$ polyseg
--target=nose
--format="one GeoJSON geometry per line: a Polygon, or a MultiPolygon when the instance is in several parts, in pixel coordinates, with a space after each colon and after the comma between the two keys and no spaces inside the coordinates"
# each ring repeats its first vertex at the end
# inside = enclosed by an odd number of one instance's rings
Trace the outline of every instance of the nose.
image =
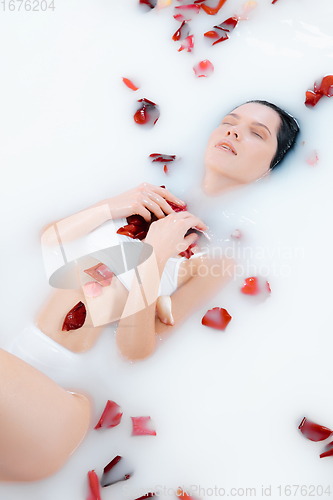
{"type": "Polygon", "coordinates": [[[230,125],[227,131],[227,136],[236,137],[234,138],[239,139],[240,137],[239,131],[238,130],[234,125],[230,125]]]}

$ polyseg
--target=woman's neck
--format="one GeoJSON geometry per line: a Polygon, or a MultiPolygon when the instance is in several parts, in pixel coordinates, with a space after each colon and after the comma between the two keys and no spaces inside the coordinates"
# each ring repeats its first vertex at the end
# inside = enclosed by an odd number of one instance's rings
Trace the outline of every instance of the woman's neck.
{"type": "Polygon", "coordinates": [[[202,183],[202,189],[204,193],[208,196],[217,196],[228,192],[234,189],[243,187],[246,184],[242,184],[233,179],[223,176],[220,173],[212,171],[205,171],[204,177],[202,183]]]}

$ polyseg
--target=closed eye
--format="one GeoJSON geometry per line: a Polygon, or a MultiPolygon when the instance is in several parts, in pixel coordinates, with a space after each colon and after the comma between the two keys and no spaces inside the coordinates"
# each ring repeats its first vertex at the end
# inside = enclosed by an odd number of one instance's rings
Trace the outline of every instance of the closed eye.
{"type": "Polygon", "coordinates": [[[264,138],[259,134],[257,132],[253,132],[253,134],[262,139],[264,138]]]}

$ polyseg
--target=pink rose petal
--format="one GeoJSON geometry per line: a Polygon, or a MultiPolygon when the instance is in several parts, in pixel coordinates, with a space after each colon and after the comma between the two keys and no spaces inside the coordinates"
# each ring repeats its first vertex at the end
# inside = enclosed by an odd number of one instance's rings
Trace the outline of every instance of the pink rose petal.
{"type": "Polygon", "coordinates": [[[120,410],[120,406],[112,401],[108,400],[103,412],[101,416],[99,421],[95,427],[95,429],[102,428],[109,428],[117,426],[120,422],[123,414],[120,410]]]}
{"type": "Polygon", "coordinates": [[[133,426],[132,435],[132,436],[136,436],[149,435],[156,436],[156,431],[148,428],[148,424],[152,421],[150,416],[145,416],[143,417],[131,417],[133,426]]]}
{"type": "Polygon", "coordinates": [[[213,72],[214,71],[214,67],[212,63],[208,60],[203,60],[193,67],[194,73],[195,71],[195,76],[200,77],[206,77],[210,76],[213,72]]]}

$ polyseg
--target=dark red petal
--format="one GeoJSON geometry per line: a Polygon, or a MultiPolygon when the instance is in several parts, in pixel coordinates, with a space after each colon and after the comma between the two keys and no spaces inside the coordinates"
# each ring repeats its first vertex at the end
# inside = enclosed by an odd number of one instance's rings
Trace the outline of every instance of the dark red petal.
{"type": "Polygon", "coordinates": [[[187,211],[187,206],[186,204],[181,206],[174,203],[170,201],[166,200],[167,202],[175,212],[187,211]]]}
{"type": "Polygon", "coordinates": [[[333,446],[331,449],[327,451],[322,453],[321,455],[320,453],[320,458],[324,458],[330,456],[332,456],[333,454],[333,446]]]}
{"type": "Polygon", "coordinates": [[[128,231],[123,227],[124,228],[120,228],[117,230],[117,234],[123,235],[134,239],[134,237],[133,233],[132,233],[128,231]]]}
{"type": "Polygon", "coordinates": [[[174,34],[171,38],[175,41],[181,40],[185,38],[189,35],[190,30],[189,26],[186,21],[183,21],[180,27],[174,34]]]}
{"type": "Polygon", "coordinates": [[[101,483],[102,487],[106,487],[116,483],[120,481],[124,481],[129,479],[133,473],[133,471],[127,469],[132,469],[131,465],[125,460],[121,456],[117,455],[104,469],[103,474],[101,479],[101,483]],[[119,464],[120,460],[122,462],[119,464]]]}
{"type": "Polygon", "coordinates": [[[220,35],[215,31],[213,30],[211,30],[205,33],[204,34],[205,37],[212,38],[214,39],[219,38],[220,35]]]}
{"type": "Polygon", "coordinates": [[[149,224],[147,222],[141,215],[132,215],[128,217],[127,216],[127,220],[128,224],[137,225],[143,227],[144,227],[149,224]]]}
{"type": "Polygon", "coordinates": [[[88,472],[88,495],[86,499],[87,500],[101,500],[99,482],[98,478],[94,470],[88,472]]]}
{"type": "Polygon", "coordinates": [[[152,9],[156,7],[157,1],[158,0],[139,0],[139,4],[147,5],[148,6],[152,9]]]}
{"type": "Polygon", "coordinates": [[[167,162],[171,162],[175,160],[176,159],[176,155],[171,155],[156,153],[152,154],[150,154],[149,157],[152,158],[152,162],[160,162],[164,163],[167,162]]]}
{"type": "Polygon", "coordinates": [[[183,256],[181,257],[186,257],[188,259],[194,254],[191,249],[192,248],[197,245],[196,244],[195,242],[191,244],[190,244],[188,248],[184,251],[179,253],[178,255],[183,256]]]}
{"type": "Polygon", "coordinates": [[[157,105],[155,103],[145,98],[138,100],[138,102],[142,102],[144,105],[154,107],[157,105]]]}
{"type": "Polygon", "coordinates": [[[333,432],[328,428],[315,423],[311,421],[304,417],[300,424],[298,428],[305,436],[308,439],[315,442],[322,441],[328,438],[333,432]]]}
{"type": "Polygon", "coordinates": [[[132,435],[132,436],[151,435],[156,436],[156,431],[148,428],[148,424],[152,418],[149,416],[146,417],[131,417],[133,426],[132,435]]]}
{"type": "Polygon", "coordinates": [[[207,14],[212,15],[213,15],[217,14],[222,7],[226,1],[227,0],[219,0],[217,7],[215,8],[208,7],[207,5],[203,4],[202,3],[201,7],[207,14]]]}
{"type": "Polygon", "coordinates": [[[138,102],[141,103],[141,107],[138,109],[134,115],[134,121],[140,125],[144,125],[148,123],[152,118],[154,124],[156,123],[160,115],[159,109],[157,105],[153,102],[145,98],[138,100],[138,102]]]}
{"type": "Polygon", "coordinates": [[[134,91],[138,90],[139,87],[136,87],[131,80],[127,79],[128,78],[123,78],[123,81],[127,87],[134,91]]]}
{"type": "Polygon", "coordinates": [[[305,106],[315,106],[319,100],[323,97],[323,94],[322,94],[318,92],[311,91],[307,91],[306,94],[305,106]]]}
{"type": "Polygon", "coordinates": [[[272,3],[273,4],[274,4],[278,1],[277,0],[273,0],[272,3]]]}
{"type": "Polygon", "coordinates": [[[241,288],[241,292],[248,295],[257,295],[260,291],[258,280],[256,277],[248,277],[250,278],[246,278],[243,287],[241,288]]]}
{"type": "Polygon", "coordinates": [[[151,497],[155,496],[155,493],[152,493],[150,492],[134,500],[143,500],[147,498],[151,498],[151,497]]]}
{"type": "Polygon", "coordinates": [[[333,94],[333,75],[328,75],[323,78],[323,79],[320,86],[320,92],[328,97],[331,97],[333,94]]]}
{"type": "Polygon", "coordinates": [[[74,330],[78,329],[82,327],[85,321],[86,317],[86,308],[83,302],[80,301],[68,312],[66,316],[62,327],[62,331],[67,331],[74,330]]]}
{"type": "Polygon", "coordinates": [[[216,307],[207,311],[207,312],[202,319],[202,325],[208,326],[212,328],[221,330],[225,330],[232,318],[227,311],[227,310],[223,308],[216,307]]]}
{"type": "Polygon", "coordinates": [[[106,473],[110,471],[121,459],[122,457],[118,455],[104,468],[104,473],[106,473]]]}
{"type": "Polygon", "coordinates": [[[112,278],[114,274],[105,264],[100,263],[88,269],[84,270],[84,272],[93,278],[104,287],[110,285],[112,281],[112,278]]]}
{"type": "Polygon", "coordinates": [[[213,27],[219,29],[229,32],[230,32],[235,28],[238,23],[238,19],[235,17],[230,17],[220,24],[213,27]]]}
{"type": "Polygon", "coordinates": [[[120,406],[112,401],[108,400],[103,412],[101,416],[99,421],[95,427],[95,429],[102,428],[109,428],[117,426],[120,422],[123,414],[120,410],[120,406]]]}
{"type": "Polygon", "coordinates": [[[224,32],[223,30],[223,35],[217,40],[215,42],[214,41],[212,45],[216,45],[216,44],[224,41],[228,39],[229,38],[227,32],[224,32]]]}

